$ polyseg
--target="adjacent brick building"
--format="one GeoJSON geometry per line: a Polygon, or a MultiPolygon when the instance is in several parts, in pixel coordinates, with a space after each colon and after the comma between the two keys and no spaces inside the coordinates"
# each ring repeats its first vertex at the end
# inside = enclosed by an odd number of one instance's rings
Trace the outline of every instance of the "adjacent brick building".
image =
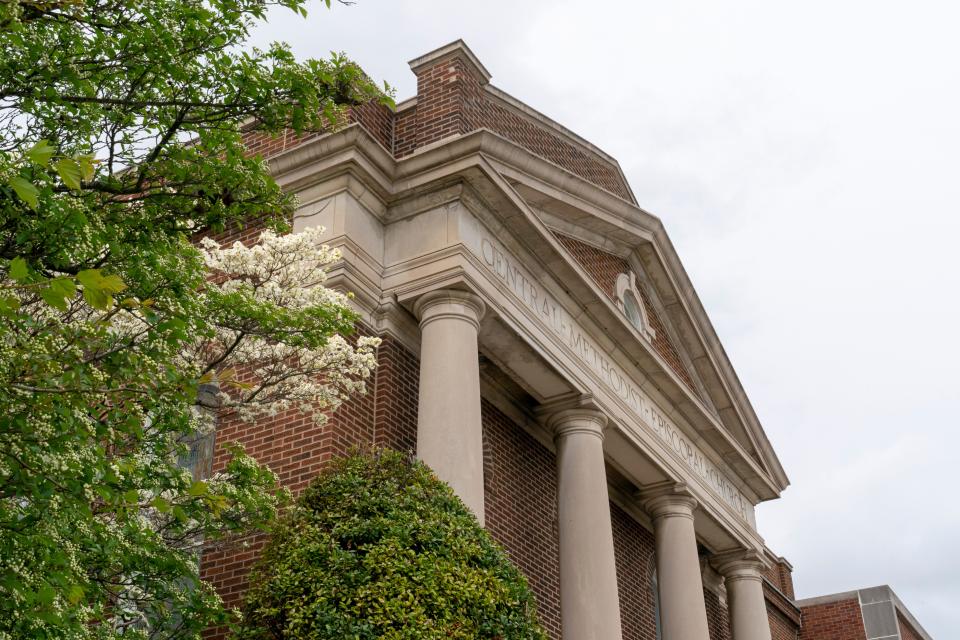
{"type": "MultiPolygon", "coordinates": [[[[765,546],[753,516],[756,503],[777,498],[789,483],[659,220],[639,207],[615,159],[489,83],[490,73],[459,40],[410,62],[418,82],[417,95],[392,110],[374,103],[353,110],[351,125],[334,133],[301,137],[247,134],[251,152],[266,156],[279,183],[300,196],[293,231],[323,224],[328,242],[343,252],[330,283],[354,293],[364,333],[381,336],[377,369],[364,396],[354,398],[321,426],[293,412],[251,425],[225,420],[218,427],[214,469],[225,464],[224,444],[239,441],[296,494],[328,460],[357,446],[380,445],[416,453],[453,486],[528,577],[543,625],[552,638],[711,640],[866,640],[862,601],[795,602],[791,566],[765,546]]],[[[237,603],[261,539],[205,553],[201,570],[231,605],[237,603]]],[[[929,638],[903,607],[896,606],[900,639],[929,638]]],[[[236,238],[249,241],[255,234],[250,227],[236,238]]]]}

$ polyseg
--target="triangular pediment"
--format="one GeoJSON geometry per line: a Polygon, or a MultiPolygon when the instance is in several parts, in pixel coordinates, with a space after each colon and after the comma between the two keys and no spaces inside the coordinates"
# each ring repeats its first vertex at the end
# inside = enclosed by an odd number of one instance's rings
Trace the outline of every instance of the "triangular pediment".
{"type": "Polygon", "coordinates": [[[722,428],[782,491],[789,483],[733,368],[659,219],[623,201],[618,202],[620,211],[605,210],[586,200],[578,202],[565,194],[552,193],[542,181],[517,179],[517,174],[507,172],[511,187],[549,230],[581,275],[595,285],[595,295],[605,296],[622,314],[624,310],[615,283],[626,274],[636,279],[636,290],[653,330],[648,346],[656,353],[660,371],[646,371],[670,397],[678,397],[677,386],[697,400],[693,404],[716,417],[722,428]],[[629,217],[630,224],[623,224],[623,217],[629,217]]]}

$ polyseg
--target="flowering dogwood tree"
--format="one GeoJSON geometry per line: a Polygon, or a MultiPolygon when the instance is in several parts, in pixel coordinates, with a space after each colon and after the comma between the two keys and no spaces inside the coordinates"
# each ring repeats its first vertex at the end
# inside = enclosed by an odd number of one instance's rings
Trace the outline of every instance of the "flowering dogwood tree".
{"type": "Polygon", "coordinates": [[[203,292],[204,301],[215,314],[214,339],[193,343],[194,351],[185,355],[185,363],[204,362],[201,380],[218,378],[234,388],[233,394],[223,389],[219,395],[224,407],[236,410],[246,421],[292,408],[311,413],[317,421],[327,418],[323,409],[335,409],[345,397],[364,390],[364,380],[375,365],[373,350],[379,343],[379,338],[359,337],[354,348],[340,333],[330,334],[330,329],[342,329],[354,320],[345,294],[323,286],[326,279],[325,267],[341,258],[338,251],[319,244],[322,228],[311,228],[294,235],[278,235],[271,231],[262,232],[259,243],[249,248],[238,242],[226,249],[208,237],[201,241],[204,263],[217,277],[203,292]],[[271,310],[270,322],[286,333],[281,337],[261,334],[262,318],[259,311],[265,306],[271,310]],[[250,383],[237,382],[235,362],[246,368],[250,383]]]}
{"type": "Polygon", "coordinates": [[[217,595],[199,580],[197,560],[202,546],[267,523],[280,499],[273,475],[237,448],[227,468],[209,478],[199,478],[177,463],[191,437],[213,428],[210,412],[195,410],[196,383],[219,383],[220,409],[250,421],[293,408],[322,420],[349,395],[364,392],[364,382],[375,366],[376,338],[346,339],[355,318],[345,295],[324,286],[327,265],[339,259],[338,252],[318,244],[319,228],[292,235],[264,231],[257,245],[224,247],[205,238],[199,250],[184,246],[176,268],[188,268],[196,295],[180,301],[159,288],[150,299],[135,295],[101,305],[91,305],[79,291],[68,297],[62,310],[48,304],[29,278],[16,270],[0,281],[7,308],[3,320],[5,342],[0,358],[4,379],[0,469],[4,493],[0,508],[0,569],[6,598],[0,602],[0,637],[59,637],[64,627],[91,637],[141,633],[151,637],[195,634],[207,624],[225,620],[217,595]]]}
{"type": "Polygon", "coordinates": [[[317,231],[283,236],[297,203],[270,178],[265,161],[246,152],[240,125],[266,133],[323,131],[341,124],[348,106],[384,97],[346,57],[298,62],[284,44],[255,50],[246,45],[252,28],[274,4],[304,13],[306,0],[159,0],[143,3],[106,0],[0,1],[0,638],[192,638],[229,617],[215,593],[199,579],[197,547],[267,524],[281,499],[273,474],[238,449],[219,474],[197,478],[179,463],[194,435],[210,428],[208,412],[196,409],[204,385],[219,389],[221,409],[251,421],[278,411],[309,411],[319,419],[362,386],[373,365],[373,340],[348,341],[355,319],[344,296],[324,287],[324,269],[337,255],[317,245],[317,231]],[[268,230],[256,246],[221,247],[208,240],[197,246],[190,239],[242,225],[256,217],[268,230]]]}

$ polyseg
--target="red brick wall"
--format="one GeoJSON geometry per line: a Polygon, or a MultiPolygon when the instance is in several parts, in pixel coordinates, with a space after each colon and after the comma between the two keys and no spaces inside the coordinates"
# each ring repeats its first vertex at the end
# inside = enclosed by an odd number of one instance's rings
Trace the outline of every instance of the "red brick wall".
{"type": "Polygon", "coordinates": [[[763,573],[764,578],[767,580],[778,589],[782,591],[780,572],[775,564],[764,568],[763,573]]]}
{"type": "MultiPolygon", "coordinates": [[[[616,299],[616,280],[620,273],[629,273],[630,267],[626,260],[618,256],[608,253],[576,239],[554,231],[554,235],[588,273],[601,290],[612,300],[616,299]]],[[[691,377],[676,348],[670,339],[665,327],[643,286],[638,283],[639,292],[651,325],[656,335],[652,345],[658,353],[693,392],[697,394],[691,377]]]]}
{"type": "Polygon", "coordinates": [[[482,419],[486,452],[484,468],[485,496],[485,523],[492,536],[507,550],[512,559],[527,577],[537,602],[540,622],[552,639],[561,640],[559,598],[559,549],[556,507],[557,483],[556,463],[554,454],[513,422],[493,405],[484,399],[482,403],[482,419]]]}
{"type": "Polygon", "coordinates": [[[534,122],[512,109],[488,100],[484,103],[481,124],[524,148],[540,156],[628,201],[632,200],[628,188],[619,173],[612,165],[595,154],[587,151],[568,142],[553,132],[534,122]]]}
{"type": "Polygon", "coordinates": [[[396,158],[402,158],[410,154],[416,149],[417,141],[416,137],[417,131],[417,112],[416,105],[397,113],[395,118],[393,151],[396,158]]]}
{"type": "Polygon", "coordinates": [[[901,640],[921,640],[920,635],[916,633],[907,621],[898,613],[897,616],[899,628],[901,636],[901,640]]]}
{"type": "Polygon", "coordinates": [[[480,110],[481,94],[480,79],[472,73],[465,61],[458,57],[419,71],[417,75],[416,148],[422,147],[447,137],[467,133],[478,128],[478,119],[477,115],[480,110]]]}
{"type": "Polygon", "coordinates": [[[858,599],[852,599],[804,607],[802,609],[802,624],[798,640],[865,640],[866,636],[858,599]]]}
{"type": "Polygon", "coordinates": [[[795,597],[792,576],[792,572],[789,566],[783,562],[776,562],[764,570],[764,577],[779,590],[791,600],[795,597]]]}
{"type": "Polygon", "coordinates": [[[720,603],[719,596],[711,590],[704,588],[704,598],[706,606],[708,624],[710,640],[730,640],[731,636],[729,622],[728,609],[720,603]]]}
{"type": "Polygon", "coordinates": [[[653,591],[651,582],[652,576],[654,545],[653,534],[615,504],[611,503],[611,515],[614,543],[623,640],[656,640],[656,628],[653,591]]]}
{"type": "Polygon", "coordinates": [[[776,567],[779,580],[778,588],[791,600],[795,598],[794,585],[793,586],[792,570],[789,565],[784,562],[778,562],[776,567]]]}
{"type": "Polygon", "coordinates": [[[773,640],[796,640],[801,622],[801,613],[794,604],[792,599],[787,597],[777,585],[769,580],[764,580],[763,585],[763,590],[770,627],[773,640]]]}
{"type": "Polygon", "coordinates": [[[400,451],[415,453],[418,405],[419,371],[419,359],[391,336],[384,335],[377,354],[378,362],[375,384],[375,416],[374,439],[376,445],[400,451]]]}
{"type": "Polygon", "coordinates": [[[350,109],[349,121],[361,124],[388,152],[393,153],[394,128],[394,114],[389,108],[377,102],[370,102],[350,109]]]}
{"type": "Polygon", "coordinates": [[[481,128],[487,128],[528,150],[593,183],[627,200],[631,200],[629,189],[616,167],[593,151],[572,143],[556,132],[534,121],[515,109],[485,95],[481,85],[483,81],[466,62],[455,57],[418,72],[415,145],[394,143],[398,158],[418,148],[452,135],[463,134],[481,128]]]}
{"type": "Polygon", "coordinates": [[[799,627],[778,609],[768,602],[766,607],[770,628],[772,640],[798,640],[799,627]]]}
{"type": "Polygon", "coordinates": [[[243,133],[244,143],[250,156],[260,156],[267,158],[294,147],[308,140],[318,137],[323,134],[317,132],[306,133],[302,136],[297,136],[293,130],[286,130],[275,135],[255,130],[249,130],[243,133]]]}

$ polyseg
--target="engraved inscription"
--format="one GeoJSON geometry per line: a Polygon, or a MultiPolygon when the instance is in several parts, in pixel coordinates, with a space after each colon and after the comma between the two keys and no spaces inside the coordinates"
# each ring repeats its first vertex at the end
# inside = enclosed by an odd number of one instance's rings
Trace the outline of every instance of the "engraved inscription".
{"type": "Polygon", "coordinates": [[[638,418],[638,422],[665,443],[675,454],[743,519],[749,521],[746,511],[746,498],[727,478],[683,433],[623,371],[607,355],[565,310],[533,278],[525,268],[521,267],[493,240],[483,236],[480,242],[479,254],[486,266],[526,307],[540,318],[576,355],[579,360],[599,377],[606,388],[620,398],[638,418]]]}

